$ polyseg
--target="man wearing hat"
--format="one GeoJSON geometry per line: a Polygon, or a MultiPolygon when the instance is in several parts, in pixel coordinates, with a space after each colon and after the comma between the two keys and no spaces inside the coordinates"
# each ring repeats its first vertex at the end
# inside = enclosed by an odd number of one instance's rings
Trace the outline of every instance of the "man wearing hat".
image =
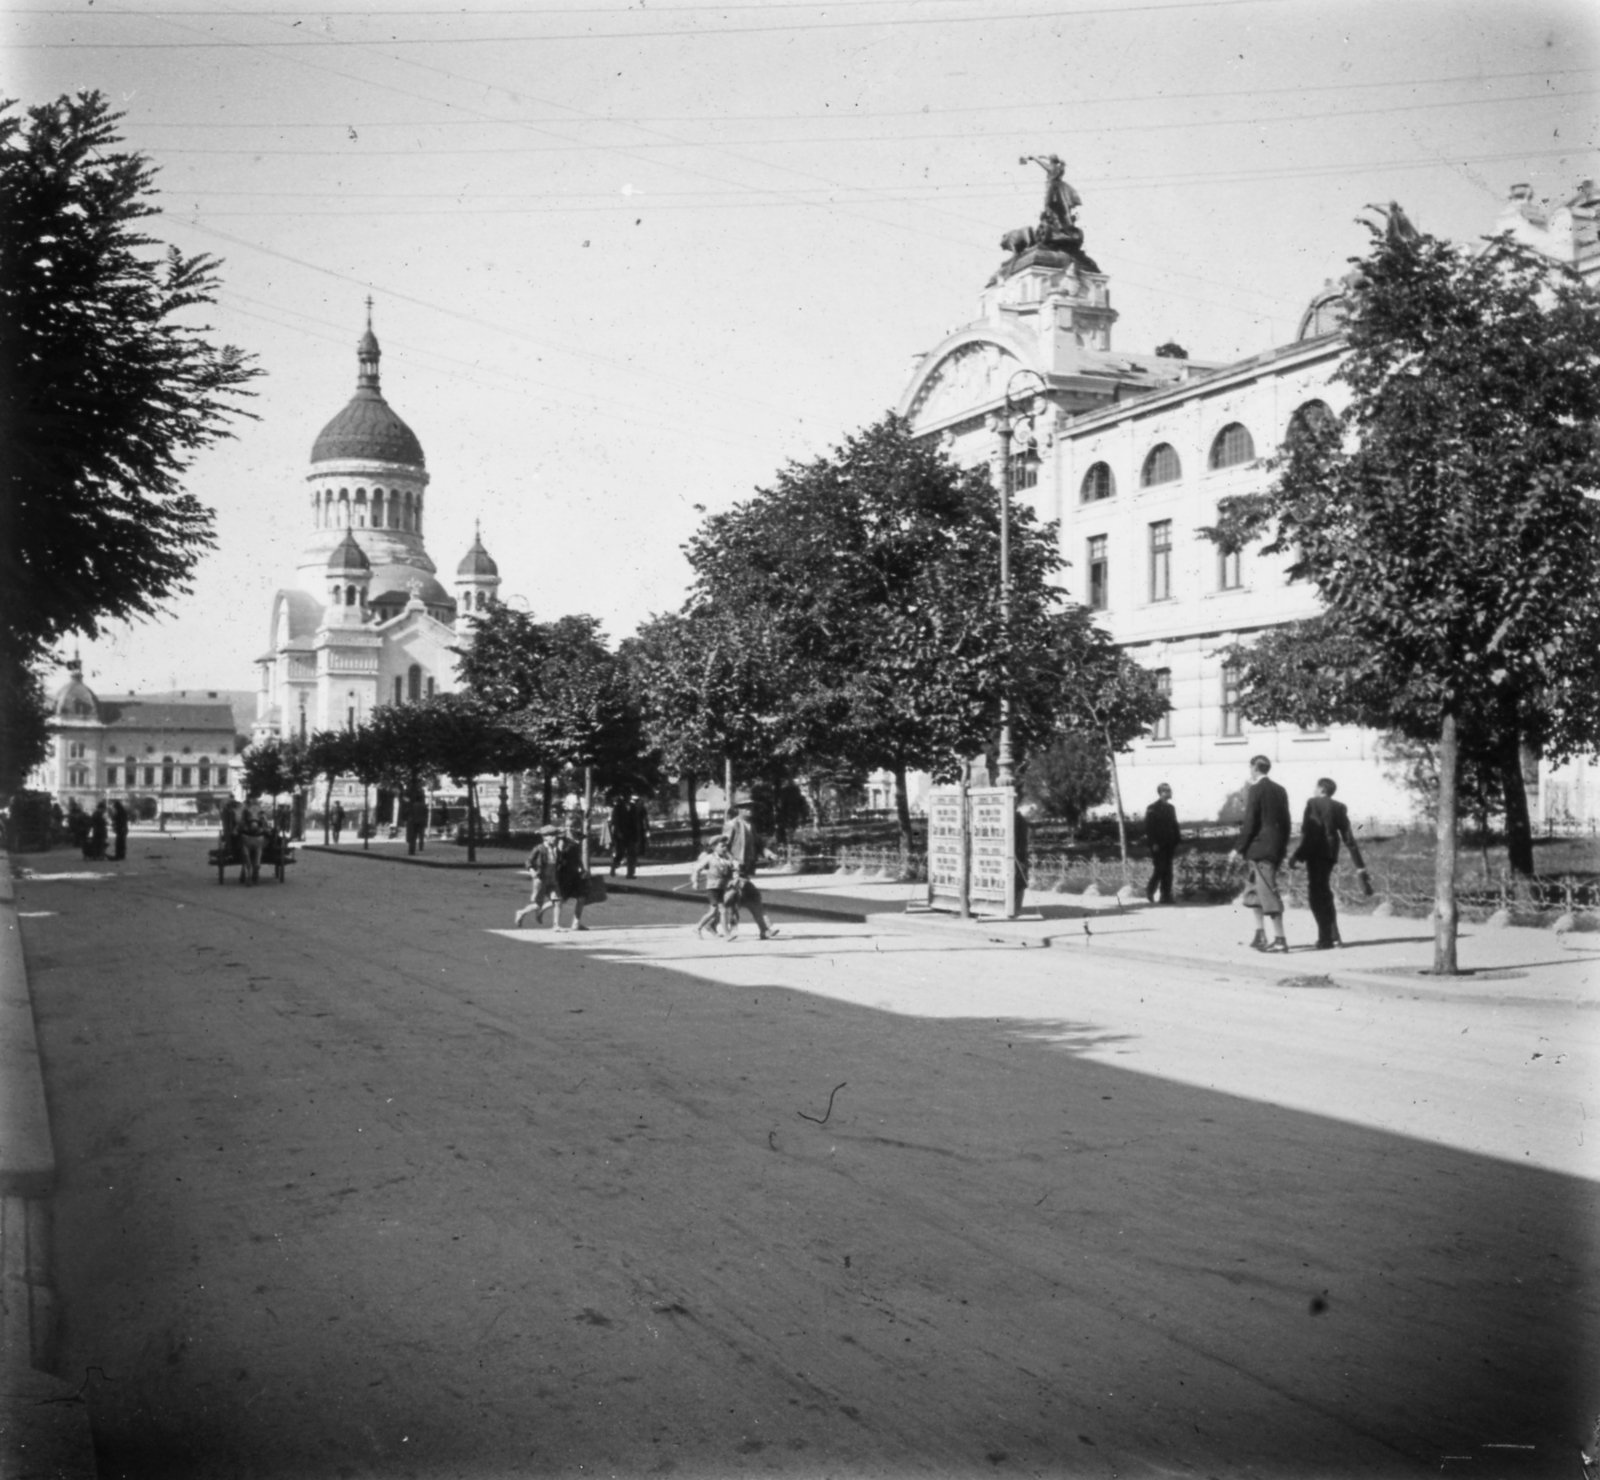
{"type": "Polygon", "coordinates": [[[1145,818],[1145,838],[1151,852],[1153,870],[1145,893],[1150,903],[1173,904],[1173,861],[1182,836],[1171,800],[1172,789],[1165,781],[1157,787],[1158,799],[1148,807],[1145,818]]]}
{"type": "Polygon", "coordinates": [[[529,903],[517,911],[514,917],[514,928],[519,928],[527,913],[534,913],[536,925],[542,923],[543,913],[556,893],[557,838],[560,830],[551,824],[540,828],[539,841],[531,851],[525,866],[532,876],[532,894],[529,903]]]}
{"type": "Polygon", "coordinates": [[[765,915],[760,893],[754,882],[754,876],[762,848],[762,842],[755,830],[748,802],[732,802],[722,835],[728,842],[730,855],[735,869],[735,879],[730,888],[730,904],[747,906],[759,929],[760,939],[766,940],[779,933],[769,923],[765,915]]]}

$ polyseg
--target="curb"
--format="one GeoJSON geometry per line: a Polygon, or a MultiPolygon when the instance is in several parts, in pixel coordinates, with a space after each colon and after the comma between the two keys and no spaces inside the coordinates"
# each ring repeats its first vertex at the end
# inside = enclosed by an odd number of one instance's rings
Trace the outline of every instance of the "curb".
{"type": "Polygon", "coordinates": [[[392,854],[355,848],[302,842],[294,846],[303,851],[409,866],[449,870],[519,870],[525,866],[520,862],[481,862],[467,863],[464,858],[459,862],[437,861],[408,854],[392,854]]]}
{"type": "Polygon", "coordinates": [[[9,856],[0,851],[0,1475],[7,1477],[56,1477],[60,1480],[93,1480],[96,1470],[89,1414],[80,1394],[46,1370],[52,1358],[57,1313],[51,1259],[51,1204],[56,1168],[30,991],[15,903],[9,856]]]}

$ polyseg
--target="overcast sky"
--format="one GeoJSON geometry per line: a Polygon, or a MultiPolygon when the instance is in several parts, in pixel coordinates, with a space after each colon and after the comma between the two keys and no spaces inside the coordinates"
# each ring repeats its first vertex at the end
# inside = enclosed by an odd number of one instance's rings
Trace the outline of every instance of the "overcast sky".
{"type": "Polygon", "coordinates": [[[1201,359],[1239,357],[1291,339],[1305,300],[1366,241],[1355,219],[1366,203],[1397,198],[1424,229],[1464,240],[1489,230],[1513,181],[1554,198],[1597,172],[1597,8],[1587,3],[1229,0],[1206,3],[1056,3],[1052,0],[869,0],[632,4],[579,0],[299,9],[243,4],[8,3],[0,14],[8,94],[27,103],[95,87],[124,109],[126,138],[160,165],[163,239],[224,260],[217,335],[260,356],[258,420],[196,464],[190,487],[217,511],[219,543],[169,617],[84,647],[89,681],[101,690],[253,686],[275,588],[288,582],[310,524],[304,479],[313,438],[353,392],[366,295],[374,296],[385,397],[421,438],[431,476],[427,544],[447,585],[479,519],[506,585],[541,617],[591,611],[615,638],[682,599],[687,573],[679,548],[702,515],[748,496],[788,460],[817,456],[897,402],[913,356],[974,315],[977,292],[1001,260],[1000,234],[1038,218],[1043,175],[1019,155],[1057,151],[1081,196],[1086,248],[1111,276],[1116,346],[1145,351],[1174,338],[1201,359]]]}

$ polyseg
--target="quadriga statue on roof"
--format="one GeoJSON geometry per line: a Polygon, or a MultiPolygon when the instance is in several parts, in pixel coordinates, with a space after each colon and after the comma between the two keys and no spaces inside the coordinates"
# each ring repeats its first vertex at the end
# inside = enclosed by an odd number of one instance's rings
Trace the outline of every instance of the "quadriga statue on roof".
{"type": "Polygon", "coordinates": [[[1076,222],[1075,213],[1082,202],[1078,192],[1065,180],[1065,165],[1060,157],[1052,153],[1044,156],[1021,156],[1018,163],[1036,163],[1046,171],[1046,188],[1044,205],[1037,227],[1026,227],[1007,232],[1001,239],[1001,246],[1015,255],[1034,247],[1066,252],[1077,257],[1083,242],[1083,232],[1076,222]]]}

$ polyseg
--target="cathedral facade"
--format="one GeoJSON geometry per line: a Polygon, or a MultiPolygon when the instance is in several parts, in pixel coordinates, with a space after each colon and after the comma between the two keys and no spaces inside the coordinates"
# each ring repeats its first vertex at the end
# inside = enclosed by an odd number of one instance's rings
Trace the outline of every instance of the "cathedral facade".
{"type": "Polygon", "coordinates": [[[380,345],[369,323],[359,343],[356,393],[315,439],[307,475],[307,537],[291,584],[275,592],[271,608],[269,646],[257,661],[258,689],[253,739],[304,737],[319,729],[356,728],[381,704],[421,700],[457,688],[456,657],[470,613],[485,611],[501,584],[498,569],[477,537],[445,589],[424,544],[430,479],[421,443],[380,393],[380,345]]]}

